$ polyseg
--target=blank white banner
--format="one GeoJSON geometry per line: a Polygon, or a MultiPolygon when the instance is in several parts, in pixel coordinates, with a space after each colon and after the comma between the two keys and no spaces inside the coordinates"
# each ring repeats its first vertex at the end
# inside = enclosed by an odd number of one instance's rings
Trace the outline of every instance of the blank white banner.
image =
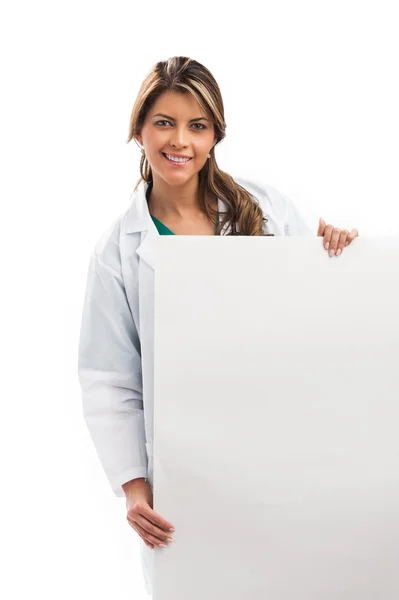
{"type": "Polygon", "coordinates": [[[159,236],[155,286],[154,509],[176,527],[171,545],[154,553],[154,600],[399,600],[399,237],[356,238],[340,257],[329,257],[318,237],[249,237],[159,236]]]}

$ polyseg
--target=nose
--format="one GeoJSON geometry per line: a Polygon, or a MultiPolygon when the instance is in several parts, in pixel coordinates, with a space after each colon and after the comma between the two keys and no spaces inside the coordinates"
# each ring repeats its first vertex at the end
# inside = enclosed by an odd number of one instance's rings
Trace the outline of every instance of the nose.
{"type": "Polygon", "coordinates": [[[186,147],[187,145],[186,135],[186,130],[183,126],[181,127],[176,127],[172,130],[170,138],[170,142],[171,146],[180,148],[181,147],[186,147]]]}

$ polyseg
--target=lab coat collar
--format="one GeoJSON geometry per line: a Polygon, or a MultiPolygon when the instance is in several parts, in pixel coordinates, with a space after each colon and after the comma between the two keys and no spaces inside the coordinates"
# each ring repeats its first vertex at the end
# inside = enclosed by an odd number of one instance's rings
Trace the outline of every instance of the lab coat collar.
{"type": "Polygon", "coordinates": [[[126,217],[126,224],[125,231],[127,234],[150,230],[153,222],[148,208],[148,204],[146,199],[146,195],[148,187],[148,183],[144,181],[141,181],[136,191],[134,191],[131,197],[131,204],[126,217]]]}
{"type": "MultiPolygon", "coordinates": [[[[126,215],[125,226],[125,234],[141,232],[140,244],[135,252],[153,269],[155,269],[155,249],[157,240],[159,233],[153,221],[149,211],[146,195],[149,184],[145,181],[141,181],[136,191],[134,191],[131,197],[131,205],[126,215]]],[[[223,201],[218,198],[218,209],[220,214],[226,211],[226,207],[223,201]]],[[[226,224],[222,231],[223,236],[227,233],[230,225],[226,224]]]]}

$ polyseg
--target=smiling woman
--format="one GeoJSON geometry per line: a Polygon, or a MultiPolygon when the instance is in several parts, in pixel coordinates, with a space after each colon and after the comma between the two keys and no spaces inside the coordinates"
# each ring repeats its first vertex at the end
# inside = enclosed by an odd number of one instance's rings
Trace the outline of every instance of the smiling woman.
{"type": "Polygon", "coordinates": [[[218,198],[224,203],[226,209],[217,227],[219,234],[228,222],[232,235],[238,231],[243,235],[274,235],[266,231],[267,216],[262,211],[258,199],[229,175],[218,167],[215,155],[215,147],[225,136],[224,106],[219,86],[210,71],[195,60],[185,57],[174,57],[166,61],[158,62],[142,83],[131,114],[128,141],[133,139],[141,145],[142,155],[140,166],[141,177],[136,186],[135,191],[141,182],[152,184],[149,202],[150,213],[179,233],[212,233],[218,217],[218,198]]]}

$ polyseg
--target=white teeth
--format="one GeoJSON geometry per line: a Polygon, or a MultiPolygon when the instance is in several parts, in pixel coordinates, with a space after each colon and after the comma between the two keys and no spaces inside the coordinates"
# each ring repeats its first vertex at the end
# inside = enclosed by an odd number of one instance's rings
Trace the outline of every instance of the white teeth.
{"type": "Polygon", "coordinates": [[[175,162],[189,162],[187,161],[191,159],[189,158],[174,157],[165,153],[165,156],[169,159],[175,162]]]}

